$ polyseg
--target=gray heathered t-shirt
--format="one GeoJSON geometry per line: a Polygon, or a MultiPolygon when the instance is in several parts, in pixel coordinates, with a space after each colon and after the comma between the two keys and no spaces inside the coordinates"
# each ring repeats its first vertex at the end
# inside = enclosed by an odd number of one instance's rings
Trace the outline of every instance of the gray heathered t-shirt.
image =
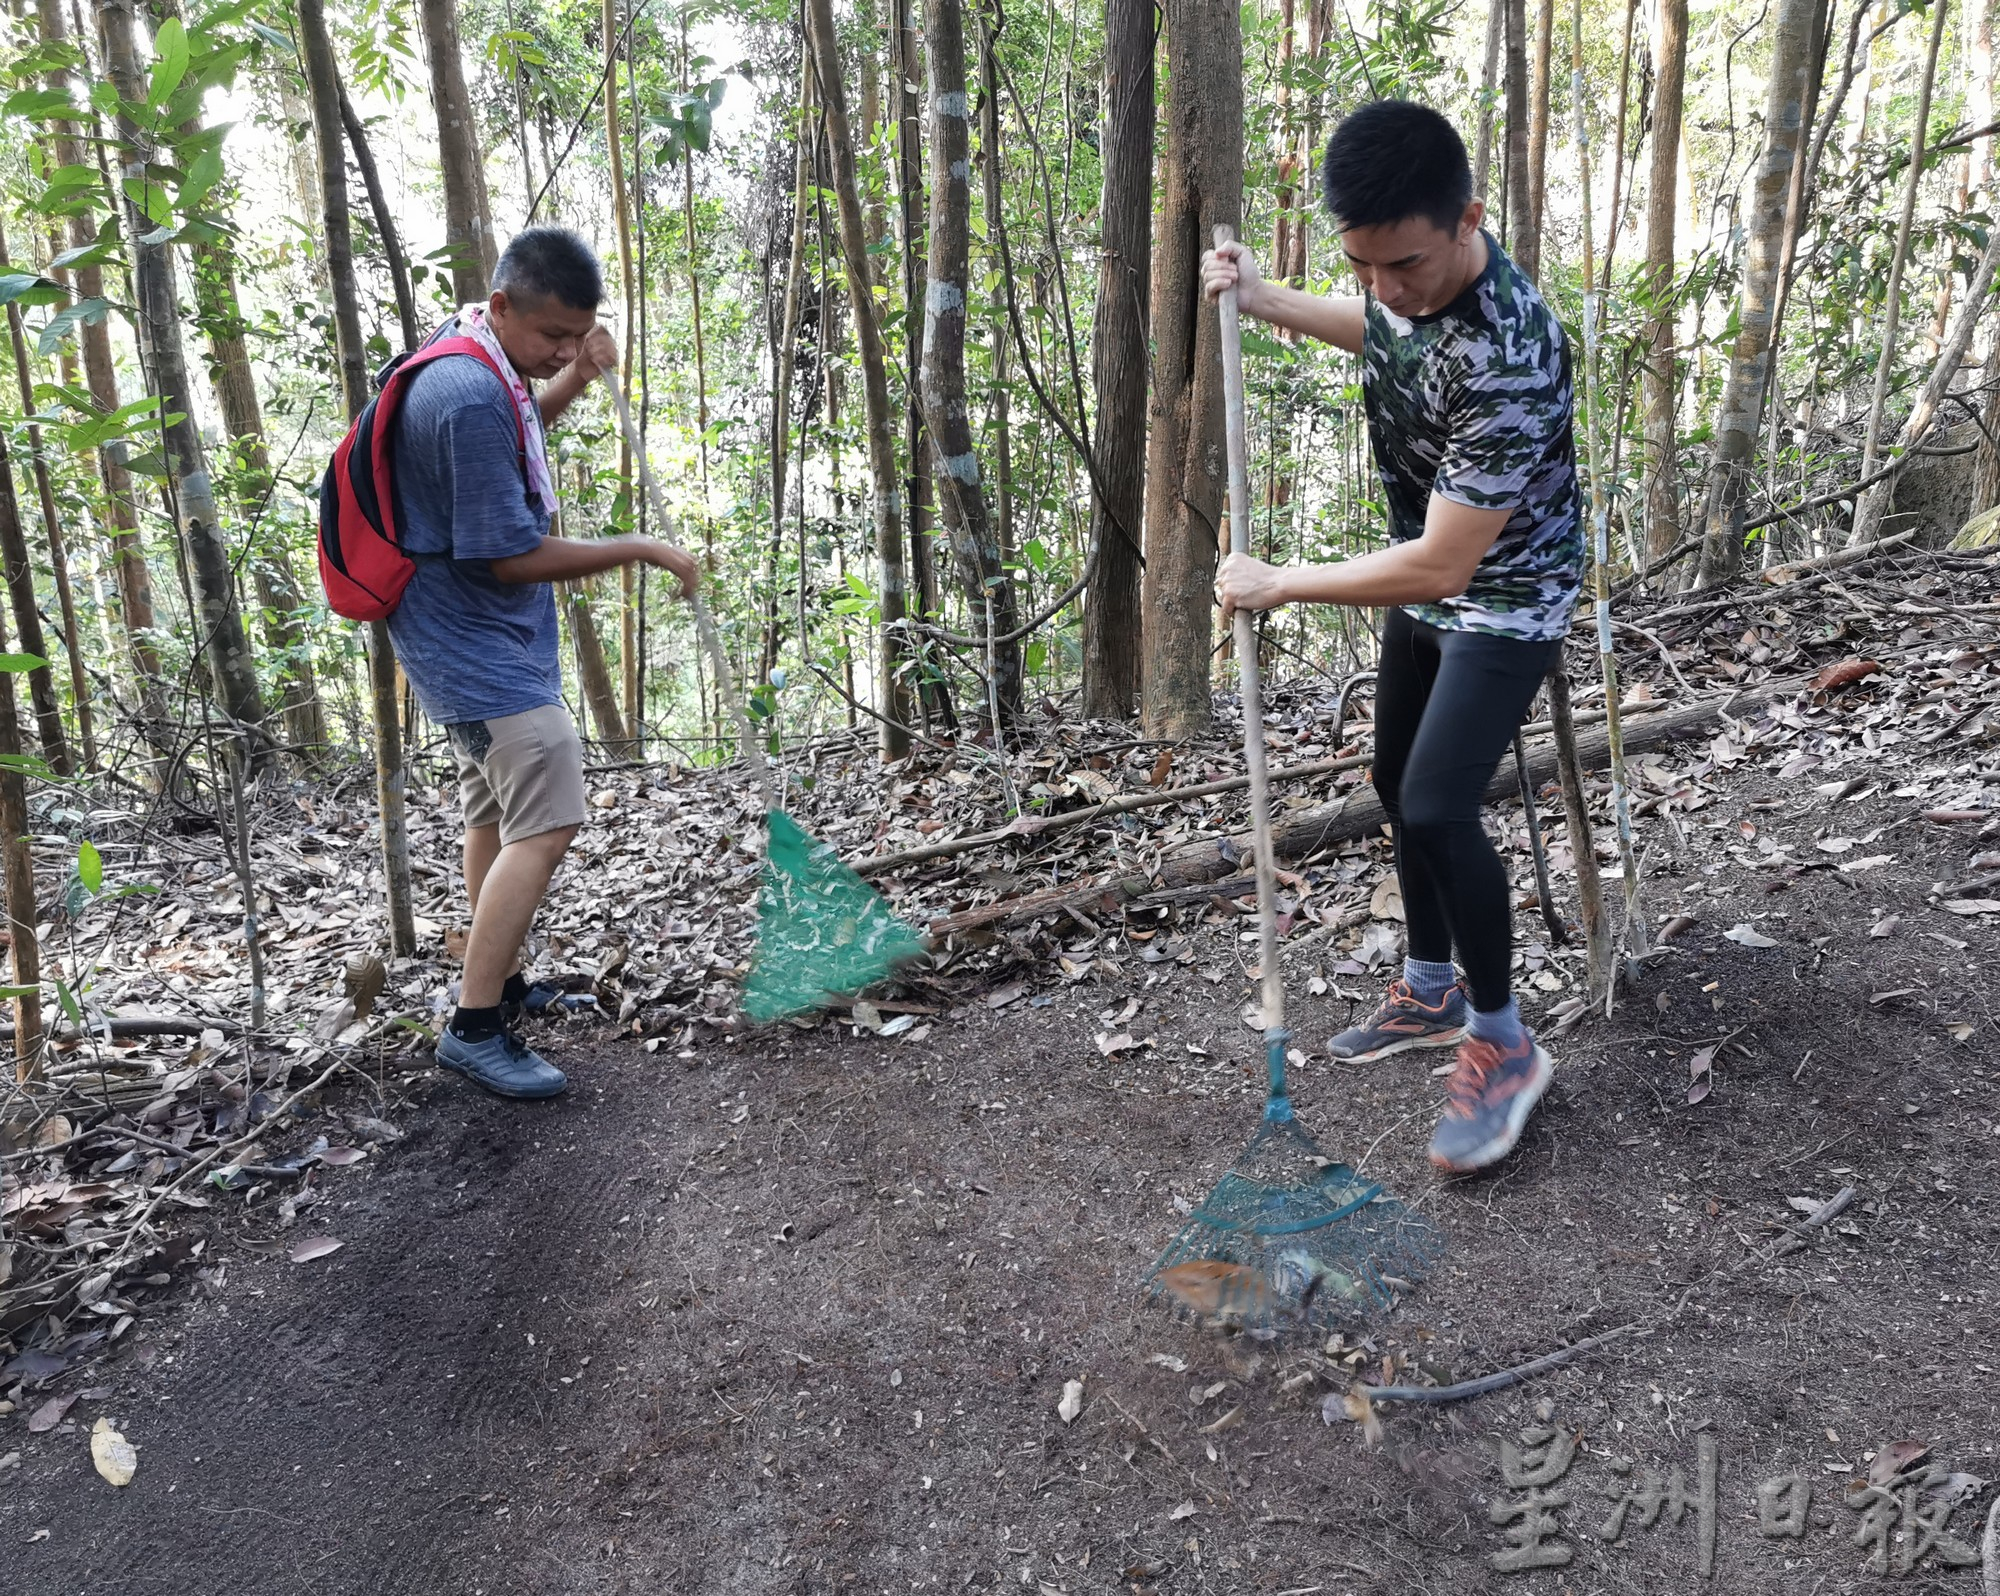
{"type": "Polygon", "coordinates": [[[547,531],[549,518],[527,499],[513,402],[493,372],[468,355],[437,359],[412,378],[396,423],[395,476],[399,527],[405,549],[415,558],[416,572],[388,623],[395,651],[426,715],[441,726],[488,720],[562,702],[555,593],[548,583],[503,583],[491,574],[488,562],[533,551],[547,531]]]}

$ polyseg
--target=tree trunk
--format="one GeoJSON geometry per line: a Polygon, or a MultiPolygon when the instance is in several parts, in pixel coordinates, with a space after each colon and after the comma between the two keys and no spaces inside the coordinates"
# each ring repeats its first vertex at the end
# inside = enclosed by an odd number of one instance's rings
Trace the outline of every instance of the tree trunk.
{"type": "Polygon", "coordinates": [[[1677,432],[1675,226],[1684,90],[1688,0],[1657,0],[1653,49],[1655,73],[1647,211],[1644,345],[1648,352],[1642,378],[1644,501],[1649,559],[1661,559],[1680,542],[1677,432]]]}
{"type": "Polygon", "coordinates": [[[445,200],[446,247],[452,250],[451,264],[456,298],[461,305],[484,301],[489,294],[499,255],[491,220],[491,208],[473,107],[465,83],[455,0],[418,0],[417,8],[431,72],[432,96],[436,113],[445,200]]]}
{"type": "Polygon", "coordinates": [[[1539,260],[1538,241],[1534,234],[1527,174],[1529,163],[1528,61],[1525,0],[1505,0],[1505,158],[1503,224],[1505,246],[1518,265],[1532,277],[1536,275],[1539,260]]]}
{"type": "MultiPolygon", "coordinates": [[[[639,355],[632,343],[636,333],[636,278],[631,201],[627,184],[616,75],[621,39],[616,0],[603,0],[601,19],[605,57],[605,127],[612,185],[613,218],[618,242],[623,313],[622,326],[627,346],[620,376],[621,390],[630,408],[633,370],[639,355]]],[[[634,758],[640,755],[641,712],[638,663],[638,567],[630,564],[620,567],[620,663],[623,721],[630,739],[629,752],[634,758]]],[[[619,449],[619,490],[629,524],[635,524],[633,462],[630,438],[620,428],[619,449]]]]}
{"type": "Polygon", "coordinates": [[[1166,0],[1165,13],[1168,71],[1162,209],[1153,283],[1154,378],[1147,457],[1146,564],[1144,575],[1143,726],[1149,738],[1176,739],[1201,734],[1211,722],[1210,654],[1213,580],[1219,552],[1225,473],[1218,319],[1199,297],[1199,263],[1219,223],[1240,226],[1243,178],[1243,68],[1240,20],[1236,7],[1195,0],[1166,0]]]}
{"type": "Polygon", "coordinates": [[[1695,584],[1705,587],[1729,581],[1740,568],[1750,468],[1761,417],[1778,274],[1782,251],[1791,167],[1798,154],[1817,0],[1779,0],[1773,28],[1764,158],[1758,163],[1745,221],[1747,241],[1738,310],[1738,335],[1720,402],[1704,515],[1703,547],[1695,584]]]}
{"type": "MultiPolygon", "coordinates": [[[[14,673],[0,671],[0,876],[3,880],[11,981],[18,993],[12,1000],[14,1019],[15,1080],[24,1085],[39,1079],[43,1072],[44,1031],[39,988],[41,980],[38,935],[39,913],[33,865],[25,777],[19,763],[24,753],[18,720],[14,673]]],[[[11,473],[0,441],[0,517],[19,519],[11,473]]],[[[0,623],[0,651],[8,647],[4,624],[0,623]]]]}
{"type": "MultiPolygon", "coordinates": [[[[1988,388],[1982,408],[1982,426],[1974,458],[1969,512],[1976,514],[2000,501],[2000,385],[1995,385],[2000,369],[2000,335],[1988,329],[1982,376],[1988,388]]],[[[1995,0],[1977,0],[1969,50],[1967,106],[1968,119],[1974,128],[1990,126],[1995,119],[1995,94],[1993,36],[1995,0]]],[[[1994,138],[1988,134],[1973,145],[1970,187],[1975,198],[1991,199],[1994,138]]]]}
{"type": "MultiPolygon", "coordinates": [[[[86,770],[98,768],[90,695],[68,568],[68,559],[39,426],[30,421],[26,427],[31,461],[59,604],[71,691],[86,770]]],[[[10,301],[7,306],[9,333],[24,417],[35,414],[33,383],[18,302],[10,301]]],[[[31,676],[31,688],[37,687],[39,678],[46,678],[49,699],[55,698],[52,662],[31,676]]],[[[10,267],[4,233],[0,233],[0,272],[10,267]]],[[[51,758],[51,767],[68,775],[69,751],[63,744],[61,765],[51,758]]],[[[32,595],[33,581],[30,569],[27,586],[32,595]]]]}
{"type": "MultiPolygon", "coordinates": [[[[890,23],[891,56],[896,86],[890,102],[896,107],[896,171],[903,246],[901,253],[905,337],[904,360],[907,383],[904,418],[909,583],[919,614],[935,614],[941,602],[932,519],[934,498],[934,455],[926,427],[921,388],[926,318],[921,312],[926,279],[926,198],[923,175],[921,85],[925,75],[921,37],[914,25],[910,0],[893,0],[890,23]]],[[[953,728],[956,718],[943,674],[927,670],[921,678],[920,699],[925,724],[933,730],[953,728]]]]}
{"type": "MultiPolygon", "coordinates": [[[[334,304],[334,327],[347,416],[352,422],[367,404],[368,388],[352,269],[352,248],[339,107],[339,76],[324,12],[324,0],[299,0],[297,12],[319,161],[327,272],[334,304]]],[[[416,952],[406,806],[406,789],[402,729],[396,702],[396,667],[387,625],[376,621],[368,626],[370,708],[375,738],[377,794],[392,952],[400,957],[416,952]]]]}
{"type": "Polygon", "coordinates": [[[1544,229],[1546,190],[1546,161],[1551,110],[1551,81],[1553,38],[1554,0],[1539,0],[1536,18],[1529,113],[1529,140],[1525,170],[1528,175],[1528,224],[1535,243],[1535,270],[1538,275],[1541,243],[1544,229]]]}
{"type": "MultiPolygon", "coordinates": [[[[104,530],[118,596],[121,627],[139,697],[143,734],[156,753],[168,752],[161,666],[152,636],[155,622],[150,576],[143,553],[123,440],[103,443],[95,453],[104,490],[104,530]]],[[[121,405],[108,321],[101,320],[81,327],[85,381],[94,404],[104,413],[115,412],[121,405]]],[[[38,0],[42,38],[57,46],[70,38],[61,0],[38,0]]],[[[84,164],[84,146],[65,123],[55,123],[52,142],[59,165],[84,164]]],[[[100,266],[75,267],[75,292],[80,299],[102,297],[104,286],[100,266]]],[[[69,218],[69,246],[80,247],[90,244],[96,233],[85,216],[69,218]]],[[[46,76],[49,86],[67,93],[72,79],[67,68],[55,67],[46,76]]]]}
{"type": "Polygon", "coordinates": [[[632,757],[632,748],[620,709],[618,689],[612,678],[602,639],[590,601],[593,583],[587,579],[559,584],[576,647],[579,676],[588,710],[600,738],[615,757],[632,757]]]}
{"type": "Polygon", "coordinates": [[[902,626],[905,610],[905,582],[898,483],[883,344],[875,309],[865,238],[865,226],[830,0],[807,0],[807,24],[817,72],[817,91],[823,105],[839,216],[842,251],[863,379],[865,418],[874,495],[873,514],[879,567],[880,649],[877,672],[879,747],[884,761],[900,760],[909,752],[908,701],[903,669],[907,646],[902,626]]]}
{"type": "MultiPolygon", "coordinates": [[[[244,342],[232,253],[226,243],[197,246],[194,255],[196,316],[209,345],[209,374],[236,458],[231,478],[235,511],[249,525],[265,514],[273,483],[255,378],[244,342]]],[[[328,740],[309,640],[301,617],[306,601],[299,589],[280,535],[266,535],[247,561],[263,614],[265,645],[277,657],[281,708],[290,745],[308,762],[318,759],[328,740]]]]}
{"type": "Polygon", "coordinates": [[[1089,546],[1100,549],[1085,608],[1082,714],[1124,720],[1133,714],[1141,681],[1140,541],[1144,522],[1147,410],[1148,305],[1151,275],[1153,155],[1155,139],[1155,47],[1152,0],[1107,0],[1101,212],[1102,248],[1092,343],[1096,412],[1094,443],[1104,496],[1093,495],[1089,546]]]}
{"type": "MultiPolygon", "coordinates": [[[[990,675],[989,696],[1001,723],[992,729],[997,739],[1016,724],[1021,700],[1021,653],[1019,641],[995,642],[1016,630],[1014,586],[1002,565],[971,433],[964,360],[970,264],[970,121],[961,0],[929,0],[925,33],[930,85],[931,207],[921,380],[926,422],[942,469],[939,484],[945,523],[975,634],[982,638],[982,668],[990,675]]],[[[997,162],[1000,152],[990,148],[984,159],[997,162]]]]}
{"type": "MultiPolygon", "coordinates": [[[[343,80],[338,84],[342,122],[357,167],[361,174],[392,281],[405,350],[415,350],[422,337],[406,255],[381,180],[364,125],[352,103],[343,80]]],[[[607,105],[615,103],[615,96],[607,95],[607,105]]]]}
{"type": "MultiPolygon", "coordinates": [[[[1949,0],[1933,0],[1935,11],[1922,77],[1912,136],[1911,151],[1885,296],[1885,316],[1871,402],[1866,421],[1860,475],[1865,479],[1874,472],[1890,380],[1894,367],[1901,312],[1901,291],[1917,197],[1922,180],[1930,110],[1938,57],[1949,11],[1949,0]]],[[[1858,515],[1849,541],[1859,543],[1860,523],[1858,515]]]]}
{"type": "MultiPolygon", "coordinates": [[[[138,203],[127,196],[141,347],[163,406],[163,442],[177,493],[179,528],[190,566],[204,650],[220,704],[238,735],[262,731],[264,717],[250,647],[237,603],[230,550],[221,533],[182,345],[170,244],[142,242],[153,228],[138,203]]],[[[135,0],[101,0],[98,12],[108,73],[121,99],[143,106],[147,89],[135,56],[135,0]]],[[[142,144],[140,132],[129,113],[118,116],[121,176],[128,187],[141,191],[153,181],[146,172],[154,151],[142,144]]]]}
{"type": "Polygon", "coordinates": [[[1500,54],[1505,33],[1506,0],[1489,0],[1486,39],[1479,93],[1479,109],[1473,171],[1473,197],[1488,201],[1489,209],[1499,210],[1489,193],[1489,186],[1500,54]]]}
{"type": "MultiPolygon", "coordinates": [[[[777,574],[783,545],[788,498],[794,377],[796,373],[798,337],[804,299],[805,258],[811,170],[810,149],[815,124],[812,112],[812,71],[810,54],[802,51],[802,100],[795,145],[792,223],[778,336],[773,351],[773,399],[769,431],[771,490],[770,590],[767,599],[766,640],[762,675],[766,680],[778,661],[777,574]]],[[[804,630],[808,575],[802,548],[798,575],[801,658],[806,657],[807,645],[804,630]]]]}

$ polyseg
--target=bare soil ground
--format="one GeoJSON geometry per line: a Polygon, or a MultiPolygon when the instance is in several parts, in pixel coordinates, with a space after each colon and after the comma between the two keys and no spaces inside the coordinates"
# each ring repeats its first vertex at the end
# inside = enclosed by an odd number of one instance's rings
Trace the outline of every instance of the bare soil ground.
{"type": "MultiPolygon", "coordinates": [[[[646,1051],[607,1028],[570,1020],[549,1037],[578,1086],[551,1106],[506,1105],[426,1073],[319,1106],[386,1117],[405,1133],[350,1169],[321,1169],[311,1226],[345,1243],[329,1258],[292,1264],[269,1204],[215,1207],[168,1297],[127,1340],[0,1420],[0,1588],[27,1596],[186,1596],[190,1593],[1028,1592],[1836,1592],[1890,1580],[1920,1546],[1888,1527],[1883,1576],[1854,1536],[1903,1512],[1894,1498],[1872,1518],[1844,1498],[1882,1444],[1920,1437],[1946,1470],[2000,1476],[2000,1060],[1993,1045],[1996,915],[1945,912],[1931,888],[1963,875],[1975,827],[1927,822],[1889,789],[1834,796],[1750,770],[1700,820],[1746,858],[1693,838],[1655,863],[1652,910],[1693,916],[1617,1010],[1554,1041],[1559,1079],[1516,1155],[1486,1177],[1440,1181],[1422,1158],[1441,1092],[1430,1054],[1342,1072],[1316,1058],[1295,1083],[1308,1127],[1444,1227],[1448,1258],[1387,1322],[1327,1343],[1258,1345],[1142,1308],[1136,1284],[1155,1252],[1254,1127],[1260,1097],[1241,921],[1214,913],[1186,926],[1187,962],[1140,963],[1117,934],[1070,951],[1082,979],[1040,975],[999,1009],[976,996],[892,1039],[840,1024],[646,1051]],[[1337,1397],[1360,1377],[1449,1382],[1648,1317],[1655,1325],[1512,1390],[1457,1407],[1382,1407],[1379,1439],[1339,1414],[1337,1397]],[[1548,1507],[1567,1566],[1509,1575],[1500,1444],[1550,1430],[1576,1454],[1548,1507]],[[1616,1492],[1678,1468],[1693,1499],[1705,1438],[1718,1456],[1712,1581],[1699,1578],[1700,1506],[1601,1540],[1616,1492]],[[1794,1473],[1813,1488],[1800,1539],[1760,1533],[1756,1487],[1794,1473]],[[92,1473],[86,1433],[104,1415],[138,1445],[137,1479],[118,1491],[92,1473]],[[1852,1184],[1859,1200],[1801,1250],[1763,1262],[1800,1210],[1852,1184]],[[1815,842],[1860,832],[1887,860],[1855,871],[1826,868],[1815,842]],[[52,1390],[86,1391],[56,1428],[28,1434],[23,1417],[52,1390]],[[1691,1107],[1689,1059],[1726,1036],[1691,1107]],[[1151,1044],[1103,1055],[1095,1038],[1113,1031],[1151,1044]],[[1056,1411],[1068,1381],[1084,1382],[1073,1423],[1056,1411]]],[[[1321,1040],[1380,984],[1308,940],[1287,955],[1299,1033],[1321,1040]]],[[[1962,1480],[1909,1506],[1976,1551],[1993,1486],[1962,1480]]],[[[1943,1563],[1946,1541],[1899,1579],[1905,1589],[1976,1593],[1979,1571],[1943,1563]]]]}

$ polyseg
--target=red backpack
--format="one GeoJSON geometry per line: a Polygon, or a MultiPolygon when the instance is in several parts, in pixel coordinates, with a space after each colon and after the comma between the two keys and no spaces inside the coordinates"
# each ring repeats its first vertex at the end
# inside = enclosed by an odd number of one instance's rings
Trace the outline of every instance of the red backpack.
{"type": "Polygon", "coordinates": [[[397,532],[393,470],[394,428],[409,381],[425,364],[450,355],[468,355],[476,358],[505,383],[505,377],[479,342],[466,336],[435,340],[392,364],[376,397],[369,402],[335,452],[321,484],[317,543],[322,584],[332,611],[354,621],[383,621],[395,610],[415,570],[415,560],[403,549],[397,532]]]}

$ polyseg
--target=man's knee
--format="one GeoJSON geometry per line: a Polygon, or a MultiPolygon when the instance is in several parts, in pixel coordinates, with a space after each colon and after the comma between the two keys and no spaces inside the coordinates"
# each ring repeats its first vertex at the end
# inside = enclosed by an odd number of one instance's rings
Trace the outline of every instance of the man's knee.
{"type": "Polygon", "coordinates": [[[534,856],[546,859],[552,867],[564,856],[580,829],[576,824],[554,828],[516,839],[506,844],[507,850],[519,849],[534,856]]]}

